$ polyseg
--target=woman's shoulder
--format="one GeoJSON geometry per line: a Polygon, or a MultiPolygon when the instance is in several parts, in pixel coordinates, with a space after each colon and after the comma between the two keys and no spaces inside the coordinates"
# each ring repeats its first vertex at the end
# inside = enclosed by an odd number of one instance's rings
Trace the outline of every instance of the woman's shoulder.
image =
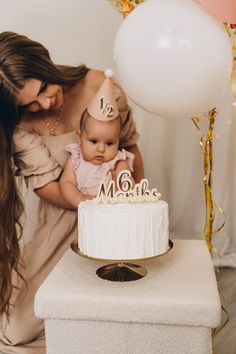
{"type": "Polygon", "coordinates": [[[39,117],[39,113],[37,112],[34,113],[26,111],[23,111],[21,117],[21,124],[20,122],[21,127],[31,130],[35,129],[34,128],[35,122],[37,122],[37,119],[34,119],[39,117]]]}
{"type": "MultiPolygon", "coordinates": [[[[85,88],[91,92],[93,94],[95,94],[101,86],[103,82],[105,79],[105,75],[104,71],[100,70],[98,70],[90,69],[87,74],[85,78],[84,84],[84,88],[85,88]]],[[[113,83],[113,87],[115,96],[117,99],[124,94],[119,82],[115,76],[114,75],[112,79],[113,83]]]]}
{"type": "Polygon", "coordinates": [[[101,70],[90,69],[87,74],[85,78],[85,85],[89,88],[94,91],[97,91],[98,89],[101,85],[105,78],[104,72],[101,70]]]}

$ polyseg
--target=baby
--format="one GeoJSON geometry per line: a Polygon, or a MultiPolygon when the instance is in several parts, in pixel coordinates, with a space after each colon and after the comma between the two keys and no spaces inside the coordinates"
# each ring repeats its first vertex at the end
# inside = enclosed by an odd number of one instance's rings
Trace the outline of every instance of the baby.
{"type": "MultiPolygon", "coordinates": [[[[80,144],[67,144],[66,149],[71,155],[67,162],[59,183],[61,193],[66,201],[68,201],[72,206],[77,207],[80,202],[89,199],[93,199],[97,194],[102,180],[107,186],[112,179],[115,181],[120,171],[125,170],[133,171],[133,165],[134,155],[124,149],[119,150],[119,143],[121,128],[121,119],[112,90],[112,84],[109,76],[107,77],[98,92],[82,115],[80,125],[80,144]]],[[[136,183],[132,179],[133,186],[136,183]]]]}

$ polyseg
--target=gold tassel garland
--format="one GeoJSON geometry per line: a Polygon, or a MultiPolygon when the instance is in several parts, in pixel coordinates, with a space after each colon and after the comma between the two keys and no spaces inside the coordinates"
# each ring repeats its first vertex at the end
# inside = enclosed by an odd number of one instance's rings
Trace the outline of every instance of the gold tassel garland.
{"type": "Polygon", "coordinates": [[[211,254],[213,250],[219,257],[219,252],[217,248],[215,248],[212,242],[212,236],[219,232],[225,224],[225,214],[222,208],[218,204],[214,202],[213,197],[212,188],[213,166],[213,132],[214,128],[215,120],[217,113],[216,108],[211,109],[207,115],[209,123],[207,135],[205,137],[200,129],[199,124],[201,119],[197,117],[193,117],[192,119],[201,136],[200,141],[200,147],[203,152],[204,162],[204,175],[203,179],[205,196],[206,209],[206,213],[204,231],[204,235],[208,248],[211,254]],[[219,211],[223,218],[221,225],[214,231],[213,226],[215,218],[215,210],[219,211]]]}

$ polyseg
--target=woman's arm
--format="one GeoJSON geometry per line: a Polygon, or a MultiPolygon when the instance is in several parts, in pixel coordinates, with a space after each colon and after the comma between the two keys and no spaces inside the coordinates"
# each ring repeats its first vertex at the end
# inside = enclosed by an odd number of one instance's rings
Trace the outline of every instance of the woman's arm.
{"type": "Polygon", "coordinates": [[[59,182],[57,181],[53,181],[42,187],[38,188],[34,190],[37,195],[42,199],[45,200],[50,203],[62,208],[69,209],[75,209],[75,208],[72,204],[65,200],[61,194],[59,187],[59,182]]]}
{"type": "Polygon", "coordinates": [[[88,199],[92,199],[94,197],[87,195],[86,195],[79,191],[78,186],[77,188],[76,177],[74,172],[74,168],[71,160],[69,157],[66,164],[63,172],[59,182],[59,189],[61,194],[64,199],[74,207],[76,208],[80,202],[88,199]]]}
{"type": "Polygon", "coordinates": [[[85,195],[79,191],[76,185],[76,179],[74,173],[72,164],[71,159],[68,159],[64,170],[59,182],[57,181],[53,181],[42,187],[35,189],[35,193],[41,198],[48,202],[60,207],[68,209],[76,209],[80,201],[93,198],[91,196],[85,195]]]}
{"type": "Polygon", "coordinates": [[[124,148],[135,155],[134,162],[134,171],[132,174],[136,183],[140,182],[144,177],[144,169],[143,162],[142,158],[141,153],[138,146],[136,144],[129,147],[124,148]]]}

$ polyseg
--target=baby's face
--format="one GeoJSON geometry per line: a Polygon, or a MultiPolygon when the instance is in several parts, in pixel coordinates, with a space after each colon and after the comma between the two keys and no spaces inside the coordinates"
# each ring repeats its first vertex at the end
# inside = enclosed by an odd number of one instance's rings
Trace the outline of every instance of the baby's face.
{"type": "Polygon", "coordinates": [[[88,116],[84,124],[83,130],[81,133],[81,148],[83,155],[84,159],[94,164],[99,165],[105,162],[112,160],[116,156],[118,149],[119,145],[120,127],[120,119],[115,119],[108,122],[100,121],[88,116]]]}

